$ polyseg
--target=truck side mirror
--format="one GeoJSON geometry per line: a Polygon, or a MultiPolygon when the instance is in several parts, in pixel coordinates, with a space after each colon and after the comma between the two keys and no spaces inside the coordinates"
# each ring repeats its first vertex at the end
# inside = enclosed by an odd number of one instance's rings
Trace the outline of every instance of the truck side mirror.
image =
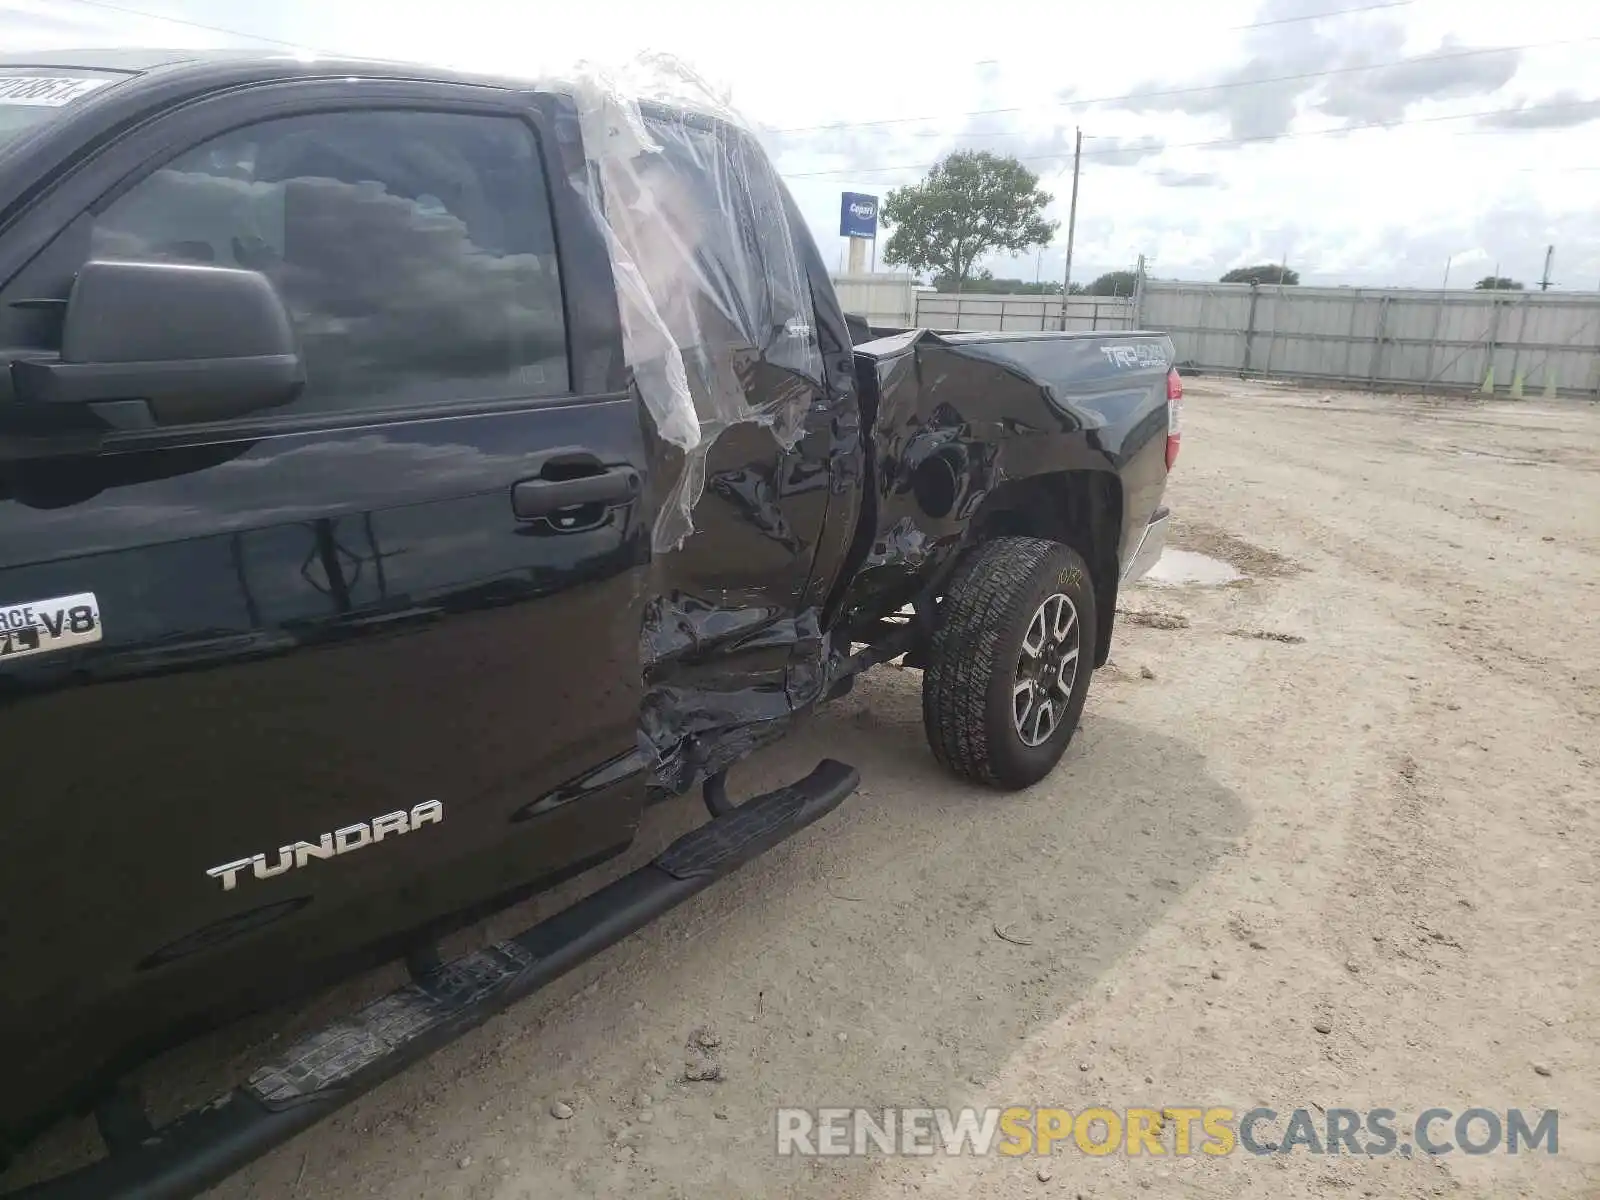
{"type": "Polygon", "coordinates": [[[270,280],[258,272],[201,265],[96,260],[82,266],[67,300],[60,357],[17,361],[12,364],[13,389],[20,409],[93,415],[114,428],[130,428],[220,420],[291,402],[304,388],[305,371],[288,311],[270,280]]]}

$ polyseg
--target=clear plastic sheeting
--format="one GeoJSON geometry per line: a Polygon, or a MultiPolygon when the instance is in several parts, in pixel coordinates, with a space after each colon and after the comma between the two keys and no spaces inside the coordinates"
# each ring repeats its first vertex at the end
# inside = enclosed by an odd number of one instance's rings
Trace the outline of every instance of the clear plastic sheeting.
{"type": "Polygon", "coordinates": [[[799,439],[812,388],[823,377],[807,277],[793,234],[784,186],[748,126],[692,71],[670,57],[648,54],[617,73],[582,64],[574,76],[549,85],[574,97],[585,145],[587,175],[573,181],[606,233],[619,300],[626,360],[659,436],[684,452],[681,468],[664,490],[651,541],[658,552],[678,547],[693,529],[692,511],[704,488],[706,454],[721,432],[744,421],[767,426],[785,449],[799,439]]]}

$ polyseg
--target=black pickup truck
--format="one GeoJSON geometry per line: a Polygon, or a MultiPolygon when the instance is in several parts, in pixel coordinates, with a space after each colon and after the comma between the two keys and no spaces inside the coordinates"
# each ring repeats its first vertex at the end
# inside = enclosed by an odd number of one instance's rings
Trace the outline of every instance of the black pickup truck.
{"type": "Polygon", "coordinates": [[[725,771],[886,660],[921,668],[927,738],[941,763],[978,783],[1016,789],[1042,779],[1062,756],[1110,642],[1119,587],[1160,555],[1181,388],[1165,336],[1135,332],[996,334],[873,330],[842,313],[811,237],[753,136],[715,114],[663,103],[597,104],[582,90],[360,62],[124,51],[0,58],[0,755],[5,835],[0,870],[0,1143],[15,1150],[63,1115],[94,1113],[107,1150],[95,1163],[14,1194],[45,1197],[188,1196],[827,814],[856,787],[853,768],[825,760],[806,778],[736,803],[725,771]],[[154,1129],[126,1078],[137,1065],[207,1029],[397,958],[411,982],[261,1062],[217,1101],[154,1129]],[[442,935],[627,850],[648,803],[699,789],[709,818],[654,859],[517,937],[441,962],[442,935]],[[640,139],[628,174],[598,146],[632,122],[640,139]]]}

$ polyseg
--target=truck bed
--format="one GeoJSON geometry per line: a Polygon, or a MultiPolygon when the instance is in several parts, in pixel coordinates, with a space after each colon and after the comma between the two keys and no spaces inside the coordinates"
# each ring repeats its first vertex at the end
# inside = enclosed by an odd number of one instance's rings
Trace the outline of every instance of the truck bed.
{"type": "MultiPolygon", "coordinates": [[[[998,522],[1009,532],[1032,532],[1065,539],[1069,526],[1110,529],[1103,543],[1079,547],[1113,586],[1140,546],[1166,485],[1167,386],[1172,350],[1166,335],[1145,331],[946,332],[914,329],[877,333],[854,347],[863,414],[874,444],[868,469],[885,476],[870,481],[871,537],[844,602],[857,625],[873,622],[895,611],[938,574],[964,543],[998,522]]],[[[1108,648],[1111,604],[1103,605],[1107,627],[1101,645],[1108,648]]]]}

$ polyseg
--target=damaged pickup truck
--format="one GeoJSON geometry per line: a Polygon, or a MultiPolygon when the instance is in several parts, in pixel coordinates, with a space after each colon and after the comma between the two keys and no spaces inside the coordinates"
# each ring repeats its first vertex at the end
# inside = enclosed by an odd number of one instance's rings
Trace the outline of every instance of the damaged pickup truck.
{"type": "Polygon", "coordinates": [[[369,63],[129,50],[0,59],[0,709],[6,856],[0,876],[0,1134],[14,1151],[62,1116],[94,1114],[106,1153],[64,1176],[14,1180],[31,1197],[187,1197],[826,815],[856,787],[857,772],[839,761],[742,803],[728,796],[724,772],[885,661],[921,668],[926,735],[940,763],[979,784],[1020,789],[1049,774],[1074,733],[1094,668],[1107,660],[1119,588],[1160,555],[1181,390],[1166,337],[1137,332],[999,334],[873,331],[843,313],[797,208],[750,131],[690,86],[630,87],[600,74],[539,84],[369,63]],[[139,1065],[206,1030],[392,959],[406,962],[409,983],[261,1060],[214,1102],[154,1128],[128,1079],[139,1065]],[[658,856],[518,936],[443,962],[443,935],[628,850],[649,802],[697,790],[709,817],[658,856]]]}

